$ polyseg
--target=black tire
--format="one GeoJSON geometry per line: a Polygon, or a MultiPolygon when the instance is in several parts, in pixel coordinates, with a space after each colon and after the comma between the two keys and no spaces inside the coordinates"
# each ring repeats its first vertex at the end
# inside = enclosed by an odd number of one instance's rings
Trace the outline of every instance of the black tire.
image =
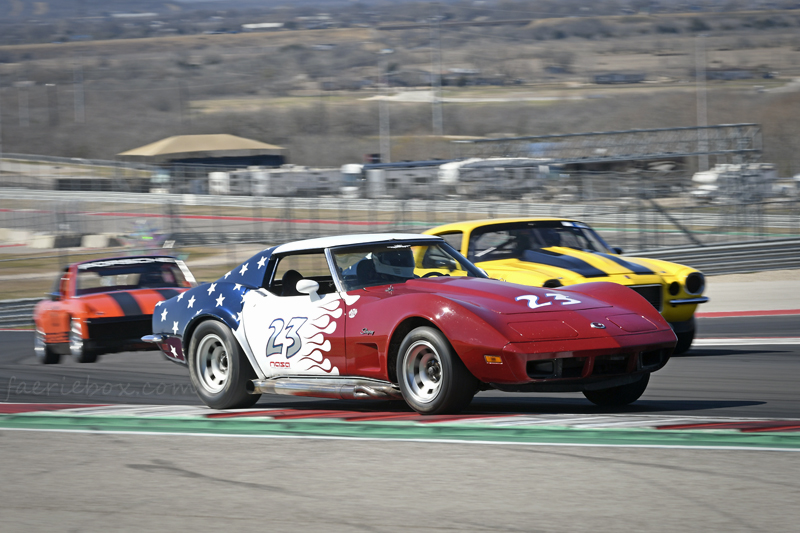
{"type": "Polygon", "coordinates": [[[396,369],[400,388],[404,399],[411,408],[422,414],[451,414],[461,412],[471,401],[478,388],[478,381],[469,371],[454,351],[444,335],[439,331],[431,327],[418,327],[407,334],[399,348],[396,369]]]}
{"type": "Polygon", "coordinates": [[[86,342],[82,337],[80,323],[76,320],[72,320],[69,337],[69,345],[70,353],[76,363],[92,363],[96,362],[98,354],[94,351],[88,348],[86,342]]]}
{"type": "Polygon", "coordinates": [[[204,322],[197,327],[190,342],[188,359],[191,381],[200,399],[208,406],[215,409],[245,408],[254,405],[261,396],[257,394],[247,394],[247,383],[256,378],[256,374],[230,329],[222,323],[212,320],[204,322]]]}
{"type": "Polygon", "coordinates": [[[686,353],[690,348],[694,339],[696,329],[692,329],[684,332],[676,332],[677,339],[677,343],[673,353],[675,355],[686,353]]]}
{"type": "Polygon", "coordinates": [[[44,333],[37,329],[35,332],[34,341],[34,352],[38,360],[43,364],[58,364],[60,361],[60,354],[54,352],[45,341],[45,337],[44,333]]]}
{"type": "Polygon", "coordinates": [[[599,406],[608,407],[629,405],[639,399],[645,391],[649,382],[650,373],[645,373],[639,380],[628,384],[601,390],[587,390],[583,391],[584,396],[593,403],[599,406]]]}

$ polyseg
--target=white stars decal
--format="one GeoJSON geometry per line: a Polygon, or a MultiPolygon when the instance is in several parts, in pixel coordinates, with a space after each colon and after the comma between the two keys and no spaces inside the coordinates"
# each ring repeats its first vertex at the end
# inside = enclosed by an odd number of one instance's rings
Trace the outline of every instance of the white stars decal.
{"type": "Polygon", "coordinates": [[[212,283],[207,290],[209,296],[210,295],[216,290],[216,283],[212,283]]]}
{"type": "Polygon", "coordinates": [[[192,296],[188,302],[187,307],[188,308],[192,308],[194,303],[196,300],[193,294],[192,296]]]}
{"type": "Polygon", "coordinates": [[[244,274],[248,269],[248,264],[246,263],[244,264],[243,264],[241,269],[239,273],[240,275],[244,275],[244,274]]]}
{"type": "Polygon", "coordinates": [[[224,275],[224,279],[226,279],[230,276],[231,272],[230,271],[228,272],[224,275]]]}
{"type": "Polygon", "coordinates": [[[174,321],[172,330],[174,334],[177,334],[179,328],[178,325],[178,321],[174,321]]]}
{"type": "Polygon", "coordinates": [[[178,355],[175,346],[171,346],[173,345],[170,346],[172,355],[176,358],[178,358],[178,355]]]}
{"type": "Polygon", "coordinates": [[[164,309],[161,315],[161,321],[164,322],[166,318],[168,313],[167,309],[164,309]]]}
{"type": "Polygon", "coordinates": [[[234,290],[238,290],[241,289],[242,285],[237,283],[236,285],[235,283],[234,290]]]}
{"type": "Polygon", "coordinates": [[[266,260],[266,256],[262,256],[258,262],[258,269],[262,268],[265,264],[266,260]]]}
{"type": "Polygon", "coordinates": [[[155,305],[155,307],[160,307],[161,305],[164,301],[163,300],[158,302],[155,305]]]}
{"type": "Polygon", "coordinates": [[[237,322],[241,323],[242,315],[242,313],[240,312],[238,312],[236,318],[237,322]]]}
{"type": "Polygon", "coordinates": [[[223,295],[220,295],[216,300],[216,307],[218,307],[222,306],[222,304],[225,298],[223,295]]]}
{"type": "Polygon", "coordinates": [[[182,299],[185,294],[185,292],[183,292],[178,295],[177,300],[178,301],[182,300],[182,299]]]}

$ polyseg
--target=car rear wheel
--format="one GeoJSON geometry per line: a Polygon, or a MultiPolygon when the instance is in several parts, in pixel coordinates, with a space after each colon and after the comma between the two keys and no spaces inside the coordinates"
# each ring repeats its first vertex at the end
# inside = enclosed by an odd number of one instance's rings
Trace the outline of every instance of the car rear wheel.
{"type": "Polygon", "coordinates": [[[60,361],[60,355],[52,350],[45,341],[45,337],[44,333],[37,329],[34,336],[34,351],[37,358],[42,364],[58,364],[60,361]]]}
{"type": "Polygon", "coordinates": [[[217,409],[243,408],[253,406],[261,396],[247,393],[247,384],[257,376],[231,331],[227,326],[215,321],[207,321],[199,325],[192,336],[189,351],[189,366],[191,381],[202,401],[209,407],[217,409]]]}
{"type": "Polygon", "coordinates": [[[439,331],[430,327],[418,327],[410,332],[401,343],[396,368],[400,388],[405,401],[416,411],[423,414],[443,414],[456,413],[464,409],[471,401],[477,389],[478,381],[469,371],[455,353],[444,335],[439,331]]]}
{"type": "Polygon", "coordinates": [[[649,373],[642,376],[639,380],[628,384],[601,390],[587,390],[583,391],[584,396],[593,403],[599,406],[607,407],[628,405],[639,399],[645,391],[649,382],[649,373]]]}
{"type": "Polygon", "coordinates": [[[94,363],[97,359],[97,353],[87,347],[82,335],[82,327],[80,321],[77,319],[73,319],[71,325],[69,340],[70,353],[75,361],[79,363],[94,363]]]}

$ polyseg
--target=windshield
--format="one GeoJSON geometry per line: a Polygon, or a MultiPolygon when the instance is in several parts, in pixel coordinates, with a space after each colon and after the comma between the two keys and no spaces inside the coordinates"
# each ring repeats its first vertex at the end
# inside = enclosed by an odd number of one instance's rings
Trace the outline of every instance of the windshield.
{"type": "Polygon", "coordinates": [[[177,262],[160,259],[142,258],[131,258],[130,260],[122,259],[97,262],[79,265],[77,280],[76,295],[82,295],[109,291],[151,288],[184,288],[191,287],[191,281],[187,279],[177,262]]]}
{"type": "Polygon", "coordinates": [[[342,248],[333,250],[333,255],[339,277],[346,292],[370,286],[404,283],[408,280],[426,277],[451,276],[487,277],[484,273],[468,261],[449,245],[443,242],[435,243],[383,243],[342,248]]]}
{"type": "Polygon", "coordinates": [[[554,247],[564,247],[587,251],[603,253],[613,253],[599,235],[588,226],[579,222],[565,221],[531,221],[492,225],[478,228],[471,233],[470,238],[468,256],[471,261],[478,262],[505,259],[525,259],[525,252],[554,247]]]}

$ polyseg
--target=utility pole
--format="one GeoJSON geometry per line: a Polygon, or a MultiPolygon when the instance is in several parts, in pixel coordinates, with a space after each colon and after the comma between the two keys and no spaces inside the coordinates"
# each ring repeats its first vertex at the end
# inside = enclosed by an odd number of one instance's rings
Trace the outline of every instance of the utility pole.
{"type": "Polygon", "coordinates": [[[380,141],[380,147],[381,163],[387,163],[391,162],[390,118],[390,114],[388,104],[386,97],[388,94],[388,77],[386,61],[383,59],[380,63],[383,98],[379,99],[379,119],[380,141]]]}
{"type": "MultiPolygon", "coordinates": [[[[697,152],[708,152],[707,130],[704,129],[707,125],[706,65],[705,50],[705,34],[700,33],[696,38],[695,62],[696,62],[696,102],[697,120],[698,132],[698,141],[697,152]]],[[[698,171],[706,171],[709,167],[708,153],[704,153],[699,156],[698,163],[698,171]]]]}
{"type": "Polygon", "coordinates": [[[74,69],[74,103],[75,123],[84,123],[85,119],[84,101],[82,65],[79,59],[75,62],[74,69]]]}
{"type": "Polygon", "coordinates": [[[2,133],[2,85],[0,82],[0,172],[2,172],[3,166],[3,156],[2,133]]]}
{"type": "Polygon", "coordinates": [[[29,109],[29,87],[34,83],[29,81],[20,81],[16,83],[18,94],[19,116],[19,123],[20,127],[26,128],[30,126],[29,109]]]}
{"type": "Polygon", "coordinates": [[[442,67],[441,48],[441,39],[439,22],[440,20],[440,12],[439,3],[435,2],[435,9],[434,20],[431,24],[431,79],[432,97],[433,135],[438,136],[443,136],[443,121],[441,103],[441,71],[442,67]]]}
{"type": "Polygon", "coordinates": [[[57,90],[57,86],[54,84],[45,84],[48,113],[48,122],[50,126],[57,126],[59,123],[58,107],[57,90]]]}

